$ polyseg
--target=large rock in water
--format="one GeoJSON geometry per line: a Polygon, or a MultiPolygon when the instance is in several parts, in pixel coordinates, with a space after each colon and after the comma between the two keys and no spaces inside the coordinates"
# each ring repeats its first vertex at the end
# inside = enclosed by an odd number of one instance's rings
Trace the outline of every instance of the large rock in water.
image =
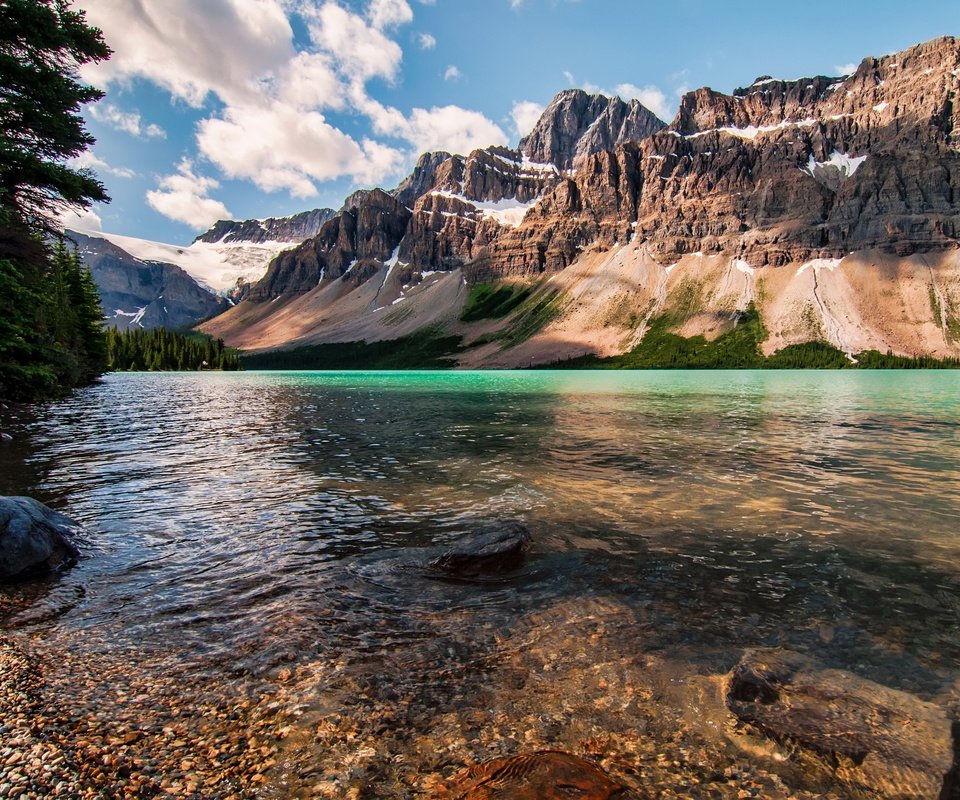
{"type": "Polygon", "coordinates": [[[71,539],[80,530],[80,526],[69,518],[28,497],[0,497],[0,581],[12,581],[39,574],[74,563],[79,552],[71,539]]]}
{"type": "Polygon", "coordinates": [[[562,751],[541,751],[496,759],[470,768],[454,778],[449,796],[462,800],[493,800],[498,797],[513,800],[557,800],[576,797],[580,800],[605,800],[622,797],[626,789],[590,762],[562,751]]]}
{"type": "Polygon", "coordinates": [[[886,687],[841,670],[827,668],[810,658],[790,651],[759,649],[747,652],[727,678],[726,706],[741,720],[752,724],[765,734],[781,742],[794,742],[823,759],[836,777],[870,798],[953,798],[956,771],[950,719],[944,709],[903,692],[886,687]]]}
{"type": "Polygon", "coordinates": [[[521,566],[532,541],[531,535],[525,525],[515,522],[496,525],[465,537],[432,562],[432,566],[450,574],[462,576],[472,576],[510,571],[521,566]]]}

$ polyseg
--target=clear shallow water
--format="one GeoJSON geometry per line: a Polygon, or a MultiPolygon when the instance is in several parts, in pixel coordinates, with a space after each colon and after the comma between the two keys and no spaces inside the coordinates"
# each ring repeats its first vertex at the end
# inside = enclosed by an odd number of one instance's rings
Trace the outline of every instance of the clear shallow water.
{"type": "MultiPolygon", "coordinates": [[[[0,446],[0,494],[30,494],[77,518],[90,532],[82,563],[7,623],[51,647],[145,662],[160,655],[184,674],[217,681],[272,680],[279,670],[310,665],[313,681],[298,692],[304,718],[368,713],[357,700],[371,683],[413,693],[437,713],[476,701],[516,672],[556,675],[555,691],[539,701],[560,710],[582,688],[582,662],[657,659],[678,674],[722,675],[748,646],[784,646],[957,710],[960,669],[960,375],[948,372],[639,372],[122,374],[7,426],[16,441],[0,446]],[[483,520],[521,518],[533,532],[535,548],[523,572],[502,583],[478,585],[437,582],[422,569],[434,552],[483,520]]],[[[434,727],[437,720],[409,715],[391,725],[434,727]]],[[[596,730],[615,723],[598,708],[590,723],[596,730]]],[[[518,717],[509,735],[522,741],[524,723],[518,717]]]]}

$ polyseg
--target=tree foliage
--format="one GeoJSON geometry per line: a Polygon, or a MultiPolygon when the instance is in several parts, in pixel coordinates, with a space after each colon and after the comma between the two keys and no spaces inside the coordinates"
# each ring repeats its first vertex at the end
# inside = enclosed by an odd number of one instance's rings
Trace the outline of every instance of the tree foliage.
{"type": "Polygon", "coordinates": [[[11,210],[16,218],[43,222],[47,228],[63,204],[87,205],[92,201],[108,200],[103,185],[87,170],[70,168],[65,162],[86,150],[95,140],[86,130],[80,111],[84,104],[101,99],[103,92],[79,80],[78,71],[82,65],[107,59],[111,53],[98,29],[86,26],[83,12],[71,10],[65,0],[0,0],[0,175],[0,204],[11,210]]]}
{"type": "Polygon", "coordinates": [[[101,98],[103,93],[79,80],[80,66],[107,58],[110,53],[99,30],[85,25],[83,12],[72,10],[65,0],[0,0],[0,398],[25,399],[54,394],[92,380],[106,368],[106,348],[98,294],[89,273],[82,268],[76,253],[67,249],[55,220],[66,206],[88,207],[91,202],[109,200],[102,185],[88,170],[71,168],[69,161],[94,143],[79,112],[84,104],[101,98]]]}
{"type": "Polygon", "coordinates": [[[56,394],[64,389],[89,383],[106,370],[106,344],[102,324],[103,316],[98,292],[89,271],[83,266],[75,249],[70,250],[60,238],[51,248],[47,258],[38,264],[24,259],[0,259],[0,398],[23,400],[56,394]]]}
{"type": "Polygon", "coordinates": [[[160,371],[237,370],[241,367],[237,350],[226,347],[222,339],[215,339],[199,334],[188,336],[161,328],[146,330],[134,330],[121,332],[111,328],[107,331],[108,365],[110,369],[124,371],[160,371]]]}

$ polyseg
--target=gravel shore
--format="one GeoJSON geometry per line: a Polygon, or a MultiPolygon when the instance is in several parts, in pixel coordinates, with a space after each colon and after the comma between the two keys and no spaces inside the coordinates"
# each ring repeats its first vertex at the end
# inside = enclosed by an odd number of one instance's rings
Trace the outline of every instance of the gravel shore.
{"type": "Polygon", "coordinates": [[[724,720],[713,716],[715,680],[671,681],[674,666],[657,658],[638,658],[629,618],[618,618],[617,607],[597,607],[585,615],[583,603],[532,618],[514,640],[502,641],[496,652],[465,660],[468,669],[437,671],[435,657],[444,658],[452,642],[430,645],[437,650],[388,654],[372,660],[345,655],[335,660],[304,657],[288,666],[276,665],[262,675],[184,671],[181,656],[118,652],[95,641],[76,649],[18,632],[0,640],[0,798],[100,798],[165,797],[190,799],[299,798],[454,798],[457,775],[465,768],[494,758],[555,747],[588,759],[631,790],[627,797],[804,800],[846,797],[835,790],[797,790],[798,764],[776,774],[758,765],[791,755],[770,745],[757,761],[728,743],[724,720]]]}

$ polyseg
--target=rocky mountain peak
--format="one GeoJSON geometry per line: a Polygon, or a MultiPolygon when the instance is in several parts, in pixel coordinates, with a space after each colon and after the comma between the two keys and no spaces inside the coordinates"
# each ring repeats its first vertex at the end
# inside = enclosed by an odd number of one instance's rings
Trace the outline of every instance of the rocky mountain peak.
{"type": "Polygon", "coordinates": [[[537,163],[551,163],[564,170],[572,168],[586,157],[603,150],[607,150],[629,141],[638,141],[665,127],[663,122],[636,100],[627,103],[618,97],[611,98],[601,94],[589,94],[579,89],[570,89],[559,92],[548,106],[530,133],[520,141],[519,149],[526,158],[537,163]]]}
{"type": "Polygon", "coordinates": [[[305,211],[291,216],[265,219],[231,220],[220,220],[204,233],[193,241],[213,244],[283,242],[298,243],[316,235],[322,225],[336,213],[331,209],[323,208],[305,211]]]}
{"type": "Polygon", "coordinates": [[[402,181],[391,193],[398,201],[409,207],[422,195],[434,188],[439,168],[452,157],[450,153],[441,151],[422,153],[415,166],[413,172],[402,181]]]}

